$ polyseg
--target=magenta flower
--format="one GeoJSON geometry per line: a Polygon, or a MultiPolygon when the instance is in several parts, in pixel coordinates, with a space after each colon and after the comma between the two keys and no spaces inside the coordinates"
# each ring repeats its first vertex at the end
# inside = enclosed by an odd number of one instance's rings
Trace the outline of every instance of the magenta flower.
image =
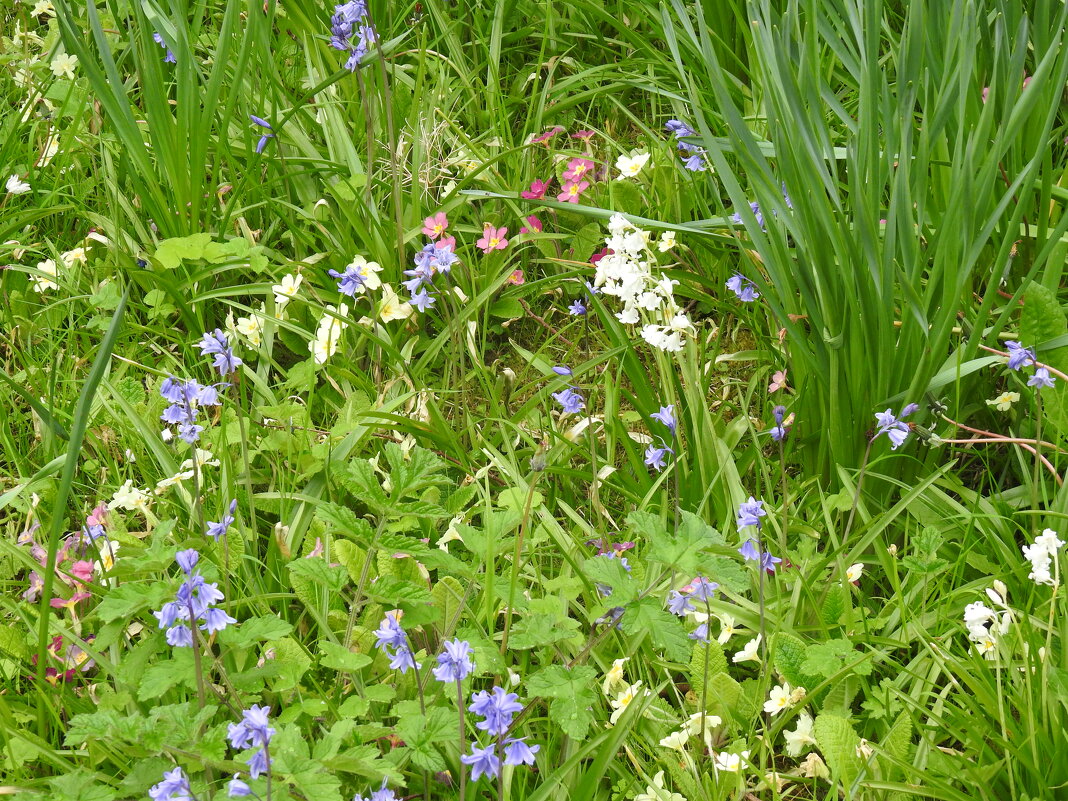
{"type": "Polygon", "coordinates": [[[595,134],[595,132],[591,130],[581,130],[571,135],[571,138],[577,139],[585,141],[589,141],[595,134]]]}
{"type": "Polygon", "coordinates": [[[488,224],[484,228],[483,237],[477,240],[476,244],[484,253],[488,254],[495,250],[504,250],[507,246],[509,241],[505,238],[508,229],[506,227],[496,228],[488,224]]]}
{"type": "Polygon", "coordinates": [[[531,143],[546,143],[560,133],[566,130],[561,126],[557,125],[542,133],[531,138],[531,143]]]}
{"type": "Polygon", "coordinates": [[[448,226],[448,220],[445,212],[440,211],[433,215],[425,218],[422,233],[433,240],[437,240],[439,237],[443,236],[448,226]]]}
{"type": "Polygon", "coordinates": [[[566,181],[577,182],[581,180],[584,175],[593,169],[595,165],[592,160],[584,158],[572,158],[567,165],[567,171],[563,172],[563,177],[566,181]]]}
{"type": "Polygon", "coordinates": [[[520,234],[523,234],[537,232],[539,233],[543,231],[543,225],[539,218],[533,214],[524,218],[529,227],[520,227],[520,234]]]}
{"type": "Polygon", "coordinates": [[[579,198],[583,192],[589,188],[589,183],[586,181],[579,182],[569,181],[563,186],[563,190],[556,198],[561,202],[578,203],[579,198]]]}
{"type": "Polygon", "coordinates": [[[521,196],[525,199],[540,199],[544,197],[549,186],[548,182],[536,180],[531,183],[529,190],[520,191],[521,196]]]}

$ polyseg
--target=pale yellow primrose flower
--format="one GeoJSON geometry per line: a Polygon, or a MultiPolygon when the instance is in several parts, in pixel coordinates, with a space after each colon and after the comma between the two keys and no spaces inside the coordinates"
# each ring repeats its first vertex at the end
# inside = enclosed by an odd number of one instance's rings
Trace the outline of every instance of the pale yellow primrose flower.
{"type": "Polygon", "coordinates": [[[620,173],[616,180],[622,180],[626,178],[636,177],[642,170],[650,158],[650,154],[646,152],[636,154],[632,156],[620,155],[617,160],[615,165],[620,173]]]}
{"type": "Polygon", "coordinates": [[[987,405],[994,406],[997,410],[1005,412],[1010,410],[1013,403],[1019,402],[1020,396],[1019,392],[1006,391],[994,399],[989,399],[985,401],[987,405]]]}
{"type": "Polygon", "coordinates": [[[645,792],[635,796],[634,801],[686,801],[683,795],[666,790],[664,784],[664,771],[660,771],[654,776],[652,784],[648,785],[645,792]]]}
{"type": "Polygon", "coordinates": [[[78,56],[62,53],[55,56],[50,65],[50,68],[55,77],[59,78],[64,77],[71,79],[75,78],[74,71],[78,63],[78,56]]]}

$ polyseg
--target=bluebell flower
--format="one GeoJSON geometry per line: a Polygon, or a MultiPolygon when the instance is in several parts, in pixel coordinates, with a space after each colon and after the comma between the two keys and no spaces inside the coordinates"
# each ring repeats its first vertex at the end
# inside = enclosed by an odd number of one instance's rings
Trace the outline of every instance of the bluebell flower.
{"type": "Polygon", "coordinates": [[[472,695],[472,702],[468,709],[473,713],[481,716],[485,719],[478,722],[475,727],[494,736],[503,735],[511,725],[514,715],[523,709],[523,705],[517,702],[518,695],[514,693],[508,693],[500,687],[495,686],[491,692],[481,691],[472,695]]]}
{"type": "Polygon", "coordinates": [[[364,274],[360,267],[356,265],[350,265],[342,272],[332,269],[328,270],[328,274],[338,280],[337,288],[340,293],[353,297],[359,292],[364,291],[360,288],[365,284],[365,279],[364,274]]]}
{"type": "Polygon", "coordinates": [[[677,421],[674,415],[674,404],[659,408],[661,409],[658,412],[651,414],[651,418],[660,422],[666,426],[674,437],[676,433],[677,421]]]}
{"type": "Polygon", "coordinates": [[[164,63],[176,63],[176,59],[175,55],[171,50],[159,32],[153,32],[153,41],[166,51],[164,63]]]}
{"type": "Polygon", "coordinates": [[[568,308],[570,316],[583,316],[587,313],[587,309],[581,299],[576,299],[568,308]]]}
{"type": "Polygon", "coordinates": [[[644,463],[660,472],[665,466],[667,453],[674,455],[674,451],[661,440],[660,446],[651,444],[646,448],[644,463]]]}
{"type": "Polygon", "coordinates": [[[570,387],[550,395],[561,405],[563,414],[572,414],[581,411],[585,405],[583,396],[576,391],[576,387],[570,387]]]}
{"type": "Polygon", "coordinates": [[[158,610],[153,613],[158,620],[160,629],[167,629],[166,640],[173,647],[192,647],[193,639],[189,625],[195,623],[202,630],[214,633],[238,621],[220,610],[213,609],[213,605],[225,598],[215,583],[207,583],[195,569],[200,556],[193,548],[177,553],[176,561],[187,576],[176,592],[175,600],[167,602],[158,610]]]}
{"type": "Polygon", "coordinates": [[[232,798],[237,797],[246,797],[252,795],[251,787],[247,783],[240,779],[240,774],[236,774],[228,784],[228,796],[232,798]]]}
{"type": "Polygon", "coordinates": [[[885,433],[891,442],[891,447],[894,451],[905,441],[911,429],[902,419],[912,413],[918,408],[918,404],[910,404],[902,410],[900,417],[894,415],[889,407],[885,412],[875,413],[878,429],[872,440],[885,433]]]}
{"type": "Polygon", "coordinates": [[[612,607],[603,615],[594,621],[595,625],[600,625],[604,624],[613,625],[617,630],[622,628],[621,620],[626,611],[625,607],[612,607]]]}
{"type": "Polygon", "coordinates": [[[787,435],[788,431],[783,424],[786,410],[783,405],[778,405],[773,408],[772,412],[777,424],[771,428],[770,433],[773,440],[778,441],[782,441],[787,435]]]}
{"type": "Polygon", "coordinates": [[[475,668],[471,655],[472,650],[469,642],[455,639],[444,643],[444,652],[437,657],[438,665],[432,671],[435,677],[441,682],[454,682],[461,681],[473,672],[475,668]]]}
{"type": "Polygon", "coordinates": [[[163,773],[163,780],[149,789],[149,797],[154,801],[190,801],[192,793],[188,779],[180,767],[176,767],[171,771],[163,773]]]}
{"type": "Polygon", "coordinates": [[[204,426],[192,423],[184,423],[178,426],[178,432],[179,438],[188,443],[192,444],[198,441],[200,433],[204,430],[204,426]]]}
{"type": "Polygon", "coordinates": [[[698,145],[682,140],[687,137],[696,137],[697,133],[688,125],[678,120],[669,120],[665,125],[666,130],[675,136],[680,153],[690,154],[684,157],[684,165],[687,170],[694,171],[703,171],[709,168],[705,150],[698,145]]]}
{"type": "Polygon", "coordinates": [[[740,273],[736,273],[732,277],[728,279],[725,285],[725,287],[735,293],[738,299],[744,302],[752,302],[759,299],[760,295],[752,281],[740,273]]]}
{"type": "Polygon", "coordinates": [[[330,46],[338,50],[348,51],[349,56],[345,63],[346,68],[353,71],[358,67],[371,46],[377,39],[377,35],[370,24],[366,0],[350,0],[336,6],[331,21],[331,31],[330,46]]]}
{"type": "Polygon", "coordinates": [[[376,647],[382,649],[390,659],[390,668],[399,670],[403,675],[409,669],[417,669],[422,666],[415,661],[409,642],[408,636],[399,623],[399,613],[395,610],[387,612],[380,625],[379,629],[374,632],[377,638],[376,647]]]}
{"type": "Polygon", "coordinates": [[[395,793],[387,787],[388,778],[383,778],[381,786],[379,790],[372,792],[370,796],[365,799],[362,795],[358,794],[354,796],[353,801],[398,801],[395,793]]]}
{"type": "Polygon", "coordinates": [[[585,286],[588,292],[592,295],[597,295],[601,294],[601,290],[589,281],[585,281],[585,286]]]}
{"type": "MultiPolygon", "coordinates": [[[[754,201],[749,204],[749,205],[759,227],[763,230],[765,229],[765,220],[758,202],[754,201]]],[[[735,212],[731,217],[732,221],[737,224],[741,224],[743,220],[740,212],[735,212]]]]}
{"type": "Polygon", "coordinates": [[[760,554],[757,549],[755,541],[751,539],[747,539],[738,550],[738,551],[746,561],[758,561],[760,558],[760,554]]]}
{"type": "Polygon", "coordinates": [[[776,568],[776,565],[782,562],[781,558],[773,556],[770,552],[765,552],[760,555],[760,567],[770,573],[775,572],[776,568]]]}
{"type": "Polygon", "coordinates": [[[213,386],[204,386],[193,380],[182,381],[172,376],[161,382],[160,395],[170,403],[159,418],[169,425],[178,426],[181,438],[191,444],[197,441],[204,427],[197,424],[200,407],[218,405],[219,401],[217,389],[213,386]]]}
{"type": "Polygon", "coordinates": [[[703,576],[697,576],[691,583],[691,597],[700,601],[708,601],[714,598],[714,592],[718,589],[719,585],[703,576]]]}
{"type": "Polygon", "coordinates": [[[470,755],[460,755],[461,763],[472,767],[472,780],[477,781],[483,774],[495,778],[499,775],[500,761],[492,745],[481,749],[477,743],[472,743],[472,750],[470,755]]]}
{"type": "Polygon", "coordinates": [[[1022,346],[1018,341],[1007,341],[1006,346],[1009,353],[1008,361],[1007,365],[1009,369],[1016,371],[1020,370],[1023,366],[1034,364],[1037,360],[1033,350],[1022,346]]]}
{"type": "Polygon", "coordinates": [[[213,332],[205,333],[198,345],[204,354],[214,356],[213,364],[222,376],[226,376],[234,372],[243,363],[241,359],[233,353],[233,349],[229,346],[227,334],[218,328],[213,332]]]}
{"type": "Polygon", "coordinates": [[[262,153],[266,146],[269,139],[274,138],[273,129],[269,122],[262,118],[255,115],[250,115],[250,120],[256,125],[264,129],[269,132],[264,133],[259,140],[255,149],[256,154],[262,153]]]}
{"type": "Polygon", "coordinates": [[[228,736],[232,749],[241,750],[251,747],[261,747],[268,744],[276,730],[269,726],[270,707],[253,705],[248,709],[243,711],[241,722],[228,724],[228,736]]]}
{"type": "Polygon", "coordinates": [[[766,511],[763,508],[763,501],[750,496],[747,502],[740,503],[737,515],[737,525],[739,529],[748,526],[755,526],[759,529],[762,525],[760,518],[766,515],[766,511]]]}
{"type": "Polygon", "coordinates": [[[504,764],[512,766],[523,764],[534,765],[536,752],[540,750],[540,745],[529,746],[524,742],[526,738],[510,738],[504,741],[503,748],[505,756],[504,764]]]}
{"type": "Polygon", "coordinates": [[[708,624],[706,622],[701,624],[692,632],[688,636],[689,638],[706,644],[710,642],[708,635],[708,624]]]}
{"type": "Polygon", "coordinates": [[[261,747],[245,762],[249,769],[249,774],[252,779],[257,779],[260,775],[268,772],[270,768],[270,763],[267,757],[266,750],[261,747]]]}
{"type": "Polygon", "coordinates": [[[1049,371],[1046,367],[1037,367],[1032,377],[1027,381],[1027,385],[1039,388],[1040,389],[1044,387],[1051,388],[1054,386],[1055,380],[1051,375],[1049,371]]]}
{"type": "Polygon", "coordinates": [[[211,537],[217,541],[226,534],[227,530],[234,523],[237,504],[237,499],[233,499],[230,504],[228,513],[225,513],[218,522],[209,521],[207,524],[206,535],[211,537]]]}
{"type": "Polygon", "coordinates": [[[675,590],[669,594],[667,607],[670,612],[675,615],[683,618],[687,612],[696,610],[689,596],[675,590]]]}
{"type": "Polygon", "coordinates": [[[429,294],[425,287],[419,289],[419,291],[412,294],[409,301],[412,306],[418,309],[421,313],[425,313],[428,309],[436,303],[436,297],[429,294]]]}
{"type": "Polygon", "coordinates": [[[168,629],[165,636],[167,643],[173,647],[193,647],[192,631],[185,624],[180,624],[168,629]]]}
{"type": "Polygon", "coordinates": [[[552,368],[553,372],[561,376],[573,376],[573,372],[571,368],[567,366],[563,365],[557,365],[552,368]]]}
{"type": "Polygon", "coordinates": [[[184,573],[190,576],[199,560],[200,554],[194,549],[185,549],[187,550],[178,551],[175,556],[175,560],[184,573]]]}

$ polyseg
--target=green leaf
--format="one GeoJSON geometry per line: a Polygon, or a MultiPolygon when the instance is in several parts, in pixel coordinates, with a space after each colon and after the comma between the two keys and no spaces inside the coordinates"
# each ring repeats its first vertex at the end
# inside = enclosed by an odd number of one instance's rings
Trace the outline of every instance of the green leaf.
{"type": "Polygon", "coordinates": [[[583,571],[590,580],[597,584],[604,585],[612,590],[610,597],[611,605],[616,606],[623,606],[634,600],[637,596],[639,588],[622,563],[621,559],[605,555],[599,555],[587,559],[583,564],[583,571]]]}
{"type": "Polygon", "coordinates": [[[191,689],[196,687],[196,676],[193,655],[191,649],[175,649],[169,659],[151,666],[145,671],[139,685],[138,698],[143,701],[159,698],[172,688],[178,686],[184,686],[191,689]]]}
{"type": "Polygon", "coordinates": [[[322,656],[319,662],[322,666],[340,671],[357,671],[368,665],[373,661],[371,657],[365,654],[353,652],[339,644],[323,640],[319,645],[322,656]]]}
{"type": "Polygon", "coordinates": [[[96,781],[99,774],[82,768],[77,768],[69,773],[51,778],[47,781],[51,790],[48,796],[49,801],[113,801],[117,796],[117,791],[96,781]]]}
{"type": "Polygon", "coordinates": [[[189,236],[172,238],[161,241],[157,247],[154,257],[164,269],[175,269],[185,260],[196,260],[204,258],[205,248],[213,241],[210,233],[198,233],[189,236]]]}
{"type": "Polygon", "coordinates": [[[348,581],[347,572],[343,566],[335,566],[328,563],[322,558],[300,558],[287,563],[287,567],[293,575],[303,577],[335,594],[339,593],[348,581]]]}
{"type": "Polygon", "coordinates": [[[850,724],[848,720],[838,715],[824,713],[817,716],[813,730],[817,744],[832,772],[837,779],[849,789],[860,774],[862,767],[862,763],[856,752],[860,739],[850,724]]]}
{"type": "Polygon", "coordinates": [[[690,657],[691,641],[686,630],[680,620],[662,607],[660,599],[646,598],[634,606],[629,607],[623,617],[623,627],[629,634],[645,630],[655,648],[663,651],[668,658],[678,662],[686,662],[690,657]]]}
{"type": "Polygon", "coordinates": [[[278,675],[271,680],[272,688],[276,691],[290,690],[296,687],[304,674],[311,666],[312,660],[298,642],[288,637],[270,641],[268,645],[274,652],[273,662],[278,671],[278,675]]]}
{"type": "Polygon", "coordinates": [[[844,639],[836,639],[810,645],[805,649],[805,658],[801,666],[801,671],[806,674],[827,678],[837,673],[850,661],[853,654],[853,647],[851,641],[844,639]]]}
{"type": "Polygon", "coordinates": [[[570,737],[580,740],[585,737],[594,719],[591,708],[597,701],[597,675],[595,670],[588,666],[579,666],[569,669],[561,665],[551,665],[530,676],[527,681],[527,690],[535,695],[552,699],[549,706],[549,717],[570,737]]]}
{"type": "Polygon", "coordinates": [[[228,626],[219,633],[220,642],[238,649],[246,649],[257,643],[287,636],[293,629],[292,625],[272,614],[243,620],[237,625],[228,626]]]}
{"type": "Polygon", "coordinates": [[[111,589],[96,607],[96,613],[105,623],[121,619],[126,620],[133,618],[143,610],[160,606],[165,598],[172,594],[172,590],[165,582],[156,582],[149,584],[130,582],[111,589]]]}
{"type": "Polygon", "coordinates": [[[411,761],[419,768],[432,771],[440,771],[446,769],[446,764],[435,744],[451,740],[455,733],[456,715],[454,710],[444,707],[432,707],[427,709],[425,714],[420,712],[418,702],[406,701],[397,705],[394,711],[397,717],[396,732],[408,748],[411,761]]]}

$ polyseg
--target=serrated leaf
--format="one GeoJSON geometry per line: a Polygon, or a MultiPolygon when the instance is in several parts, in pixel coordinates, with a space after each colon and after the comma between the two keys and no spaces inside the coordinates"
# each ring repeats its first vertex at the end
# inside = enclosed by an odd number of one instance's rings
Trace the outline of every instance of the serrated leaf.
{"type": "Polygon", "coordinates": [[[169,659],[151,666],[144,672],[139,685],[138,698],[143,701],[159,698],[175,686],[182,686],[193,689],[196,685],[196,677],[192,649],[175,649],[169,659]]]}
{"type": "Polygon", "coordinates": [[[635,599],[638,593],[638,586],[624,566],[621,559],[607,554],[592,557],[586,560],[583,565],[583,571],[590,580],[601,587],[611,589],[611,600],[613,606],[623,606],[635,599]]]}
{"type": "Polygon", "coordinates": [[[825,713],[817,716],[813,730],[819,748],[836,779],[849,788],[860,774],[863,765],[856,752],[860,739],[848,721],[841,716],[825,713]]]}
{"type": "Polygon", "coordinates": [[[706,677],[705,665],[707,660],[707,677],[710,681],[715,675],[727,672],[727,660],[722,645],[712,638],[708,644],[698,642],[693,647],[689,670],[690,685],[697,693],[703,687],[706,677]]]}
{"type": "Polygon", "coordinates": [[[321,655],[320,664],[325,667],[341,671],[357,671],[368,665],[373,661],[371,657],[365,654],[353,652],[339,644],[324,640],[319,645],[321,655]]]}
{"type": "Polygon", "coordinates": [[[117,796],[117,791],[99,782],[97,778],[99,774],[82,768],[77,768],[69,773],[51,778],[48,781],[51,791],[48,795],[49,801],[113,801],[117,796]]]}
{"type": "Polygon", "coordinates": [[[293,575],[302,577],[334,594],[339,593],[348,581],[348,576],[344,567],[329,564],[322,557],[296,559],[288,563],[287,567],[293,575]]]}
{"type": "Polygon", "coordinates": [[[685,662],[690,658],[691,641],[686,630],[678,618],[662,607],[660,599],[646,598],[628,609],[623,619],[623,627],[629,634],[644,630],[654,646],[674,661],[685,662]]]}
{"type": "Polygon", "coordinates": [[[275,653],[272,661],[278,672],[277,676],[271,678],[271,686],[276,691],[289,690],[295,688],[304,674],[311,666],[312,660],[297,641],[287,637],[268,642],[269,648],[275,653]]]}
{"type": "Polygon", "coordinates": [[[287,636],[293,629],[292,625],[274,615],[267,615],[243,620],[237,625],[228,626],[219,633],[219,638],[222,643],[235,648],[243,649],[248,648],[257,643],[287,636]]]}
{"type": "Polygon", "coordinates": [[[395,731],[408,748],[411,761],[418,767],[425,770],[436,771],[445,770],[446,763],[434,745],[451,739],[454,735],[456,720],[456,711],[443,707],[432,707],[427,709],[425,715],[419,711],[417,703],[405,702],[409,705],[399,704],[396,711],[398,718],[395,731]]]}
{"type": "Polygon", "coordinates": [[[535,695],[552,699],[549,706],[549,718],[570,737],[581,740],[585,737],[594,718],[591,708],[597,701],[596,689],[598,685],[596,671],[590,666],[579,666],[569,669],[561,665],[551,665],[532,675],[527,680],[526,687],[529,692],[535,695]]]}
{"type": "Polygon", "coordinates": [[[96,614],[105,622],[109,623],[119,619],[130,620],[143,610],[160,606],[165,598],[172,594],[173,590],[161,581],[149,584],[135,583],[126,583],[109,590],[96,608],[96,614]]]}

